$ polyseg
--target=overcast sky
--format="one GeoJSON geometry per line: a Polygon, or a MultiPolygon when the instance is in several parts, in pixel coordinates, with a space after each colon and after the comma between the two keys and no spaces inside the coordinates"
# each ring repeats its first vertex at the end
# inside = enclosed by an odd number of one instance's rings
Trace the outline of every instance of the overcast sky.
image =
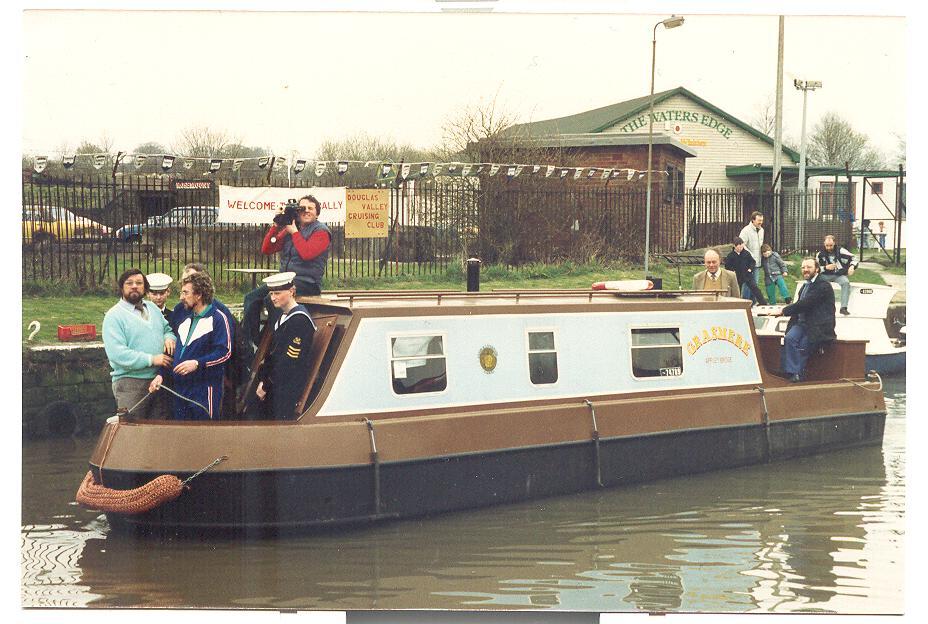
{"type": "MultiPolygon", "coordinates": [[[[569,115],[649,93],[652,26],[669,14],[577,14],[321,13],[62,11],[35,10],[23,13],[24,80],[23,151],[54,156],[60,148],[109,136],[115,149],[130,151],[146,140],[172,147],[183,129],[197,125],[230,132],[244,143],[311,158],[321,142],[363,132],[426,148],[440,142],[442,122],[464,107],[492,101],[524,122],[569,115]]],[[[825,111],[838,112],[891,158],[899,151],[896,135],[905,135],[907,64],[905,53],[906,20],[902,17],[787,16],[785,24],[784,134],[799,141],[803,95],[792,86],[793,78],[821,80],[825,86],[809,96],[809,131],[825,111]]],[[[777,17],[685,14],[687,23],[674,30],[658,29],[656,91],[682,86],[749,124],[774,92],[777,54],[777,17]]],[[[594,7],[629,6],[623,3],[600,3],[594,7]]]]}

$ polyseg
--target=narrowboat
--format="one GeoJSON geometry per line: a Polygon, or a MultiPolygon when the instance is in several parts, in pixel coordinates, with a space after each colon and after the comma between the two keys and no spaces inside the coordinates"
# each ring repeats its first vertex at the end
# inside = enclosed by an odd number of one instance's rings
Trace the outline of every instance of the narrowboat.
{"type": "MultiPolygon", "coordinates": [[[[836,303],[836,317],[835,332],[838,339],[866,341],[865,358],[865,368],[881,375],[890,375],[904,372],[906,368],[906,332],[902,326],[896,339],[889,336],[886,323],[889,305],[897,289],[890,286],[861,283],[851,283],[849,303],[849,315],[839,314],[840,303],[836,303]]],[[[758,334],[784,336],[789,317],[775,316],[784,306],[754,306],[755,327],[758,334]]],[[[841,286],[833,283],[834,290],[838,291],[841,286]]],[[[801,283],[797,285],[795,296],[797,297],[801,283]]]]}
{"type": "Polygon", "coordinates": [[[749,302],[712,292],[573,290],[485,292],[336,292],[299,300],[309,308],[318,328],[312,343],[311,373],[298,414],[292,421],[227,420],[196,422],[134,419],[130,414],[109,418],[89,459],[92,481],[114,493],[141,487],[166,474],[184,480],[208,466],[179,495],[142,513],[106,512],[111,526],[153,529],[278,529],[317,527],[428,515],[772,461],[836,449],[881,443],[886,412],[879,378],[865,375],[863,340],[837,340],[811,360],[804,383],[790,383],[775,374],[781,339],[756,334],[749,302]]]}

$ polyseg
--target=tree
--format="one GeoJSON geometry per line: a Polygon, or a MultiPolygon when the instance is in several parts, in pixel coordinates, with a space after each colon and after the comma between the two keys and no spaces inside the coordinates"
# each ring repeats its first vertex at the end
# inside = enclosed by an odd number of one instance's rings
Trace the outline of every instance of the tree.
{"type": "Polygon", "coordinates": [[[488,102],[481,102],[465,106],[446,118],[442,128],[442,142],[434,149],[443,161],[458,159],[470,162],[479,160],[481,152],[485,154],[495,152],[494,148],[505,131],[515,125],[517,119],[516,115],[498,105],[498,93],[488,102]],[[481,146],[478,150],[478,142],[481,146]]]}
{"type": "Polygon", "coordinates": [[[843,168],[847,162],[851,169],[880,169],[885,167],[885,158],[871,143],[867,136],[854,130],[851,124],[833,112],[827,112],[816,124],[809,138],[807,159],[810,164],[818,166],[843,168]]]}
{"type": "Polygon", "coordinates": [[[192,157],[222,157],[224,149],[234,142],[226,131],[220,130],[214,130],[206,126],[197,126],[183,129],[172,148],[175,154],[192,157]]]}
{"type": "Polygon", "coordinates": [[[326,161],[344,160],[363,161],[378,161],[385,160],[395,162],[422,162],[434,160],[436,155],[409,144],[400,144],[391,138],[378,138],[362,132],[342,139],[326,139],[316,151],[316,159],[326,161]]]}
{"type": "Polygon", "coordinates": [[[904,168],[906,165],[906,136],[897,133],[893,133],[897,140],[897,146],[896,153],[894,157],[895,161],[894,165],[901,164],[904,168]]]}
{"type": "Polygon", "coordinates": [[[216,156],[226,158],[245,158],[260,157],[269,155],[271,151],[266,148],[245,146],[239,142],[233,142],[224,146],[216,156]]]}
{"type": "Polygon", "coordinates": [[[758,104],[755,108],[755,113],[752,119],[751,124],[754,128],[773,138],[776,127],[776,110],[774,96],[768,95],[766,100],[762,104],[758,104]]]}
{"type": "Polygon", "coordinates": [[[133,151],[133,153],[140,154],[147,154],[152,155],[167,154],[168,150],[161,144],[157,142],[150,141],[138,145],[133,151]]]}

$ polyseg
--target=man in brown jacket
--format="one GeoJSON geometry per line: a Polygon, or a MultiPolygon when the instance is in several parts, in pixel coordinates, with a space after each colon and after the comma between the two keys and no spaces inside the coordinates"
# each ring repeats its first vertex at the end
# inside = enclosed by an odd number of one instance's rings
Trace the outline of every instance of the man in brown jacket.
{"type": "Polygon", "coordinates": [[[720,254],[713,249],[708,249],[704,256],[705,271],[701,271],[693,277],[693,290],[721,290],[725,296],[739,298],[740,294],[736,274],[720,266],[720,254]]]}

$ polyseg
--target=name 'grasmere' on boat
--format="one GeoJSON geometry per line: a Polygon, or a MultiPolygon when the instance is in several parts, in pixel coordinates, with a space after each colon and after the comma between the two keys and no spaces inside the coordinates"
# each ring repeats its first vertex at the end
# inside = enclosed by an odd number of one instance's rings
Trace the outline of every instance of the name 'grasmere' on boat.
{"type": "Polygon", "coordinates": [[[864,340],[837,340],[812,357],[805,382],[791,384],[770,372],[778,368],[781,337],[756,334],[749,302],[708,292],[547,291],[330,293],[301,299],[317,323],[310,359],[311,374],[294,421],[183,422],[112,417],[104,427],[89,462],[94,482],[118,492],[143,487],[162,474],[177,477],[165,502],[133,514],[111,509],[106,515],[114,526],[185,528],[309,527],[425,515],[763,462],[881,441],[886,411],[879,381],[864,374],[864,340]],[[178,484],[206,466],[211,466],[182,489],[178,484]]]}

